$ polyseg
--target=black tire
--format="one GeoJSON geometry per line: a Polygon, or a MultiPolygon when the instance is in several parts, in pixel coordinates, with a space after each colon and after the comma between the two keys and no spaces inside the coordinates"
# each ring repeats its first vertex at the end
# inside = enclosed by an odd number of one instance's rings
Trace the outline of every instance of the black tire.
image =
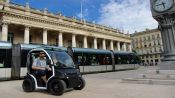
{"type": "Polygon", "coordinates": [[[51,80],[48,85],[48,90],[54,95],[60,96],[61,95],[65,92],[66,88],[66,85],[64,81],[63,80],[55,79],[53,80],[51,80]]]}
{"type": "Polygon", "coordinates": [[[76,87],[73,88],[76,90],[81,90],[85,87],[86,83],[84,79],[81,77],[80,80],[80,84],[76,87]]]}
{"type": "Polygon", "coordinates": [[[25,78],[27,79],[24,79],[22,86],[23,90],[26,92],[33,92],[35,88],[35,85],[33,80],[29,78],[25,78]]]}

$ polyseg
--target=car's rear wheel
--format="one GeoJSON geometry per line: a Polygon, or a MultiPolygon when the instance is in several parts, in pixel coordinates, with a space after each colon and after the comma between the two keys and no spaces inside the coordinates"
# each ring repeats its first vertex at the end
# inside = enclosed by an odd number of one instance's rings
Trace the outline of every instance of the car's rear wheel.
{"type": "Polygon", "coordinates": [[[30,92],[34,91],[35,87],[34,81],[31,79],[29,78],[25,78],[27,79],[24,79],[22,86],[23,90],[26,92],[30,92]]]}
{"type": "Polygon", "coordinates": [[[48,90],[54,95],[61,95],[65,92],[66,86],[65,82],[63,80],[55,79],[53,80],[51,80],[48,85],[48,90]]]}
{"type": "Polygon", "coordinates": [[[73,88],[76,90],[81,90],[85,87],[86,83],[84,79],[81,77],[80,80],[80,84],[76,87],[73,88]]]}

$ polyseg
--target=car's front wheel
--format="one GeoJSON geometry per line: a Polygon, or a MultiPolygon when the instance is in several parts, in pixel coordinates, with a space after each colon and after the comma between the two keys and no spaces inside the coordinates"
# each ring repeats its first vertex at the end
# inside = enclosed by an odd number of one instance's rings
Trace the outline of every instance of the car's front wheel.
{"type": "Polygon", "coordinates": [[[23,90],[26,92],[30,92],[34,91],[35,87],[34,81],[31,79],[29,78],[25,78],[27,79],[24,79],[22,86],[23,90]]]}
{"type": "Polygon", "coordinates": [[[85,87],[86,83],[84,79],[81,77],[80,80],[80,84],[76,87],[73,88],[76,90],[81,90],[85,87]]]}
{"type": "Polygon", "coordinates": [[[55,79],[53,80],[51,80],[48,85],[48,90],[54,95],[62,95],[64,92],[66,88],[66,85],[64,81],[63,80],[55,79]]]}

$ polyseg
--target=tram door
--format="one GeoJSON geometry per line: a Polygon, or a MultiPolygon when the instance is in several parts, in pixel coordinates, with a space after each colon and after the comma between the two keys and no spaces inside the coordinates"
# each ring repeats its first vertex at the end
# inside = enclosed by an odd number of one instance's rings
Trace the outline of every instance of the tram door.
{"type": "Polygon", "coordinates": [[[115,71],[115,62],[114,51],[111,50],[110,53],[111,51],[112,63],[112,70],[115,71]]]}
{"type": "Polygon", "coordinates": [[[21,53],[20,55],[21,51],[19,43],[18,45],[13,45],[12,48],[12,60],[11,73],[11,78],[14,79],[20,79],[20,73],[21,59],[21,53]]]}

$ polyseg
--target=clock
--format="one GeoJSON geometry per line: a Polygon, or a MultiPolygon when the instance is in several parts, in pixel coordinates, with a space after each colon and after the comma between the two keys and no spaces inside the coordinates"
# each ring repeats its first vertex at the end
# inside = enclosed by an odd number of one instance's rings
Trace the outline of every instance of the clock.
{"type": "Polygon", "coordinates": [[[174,2],[174,0],[154,0],[153,5],[152,6],[155,11],[159,12],[163,12],[168,10],[173,6],[174,2]]]}

